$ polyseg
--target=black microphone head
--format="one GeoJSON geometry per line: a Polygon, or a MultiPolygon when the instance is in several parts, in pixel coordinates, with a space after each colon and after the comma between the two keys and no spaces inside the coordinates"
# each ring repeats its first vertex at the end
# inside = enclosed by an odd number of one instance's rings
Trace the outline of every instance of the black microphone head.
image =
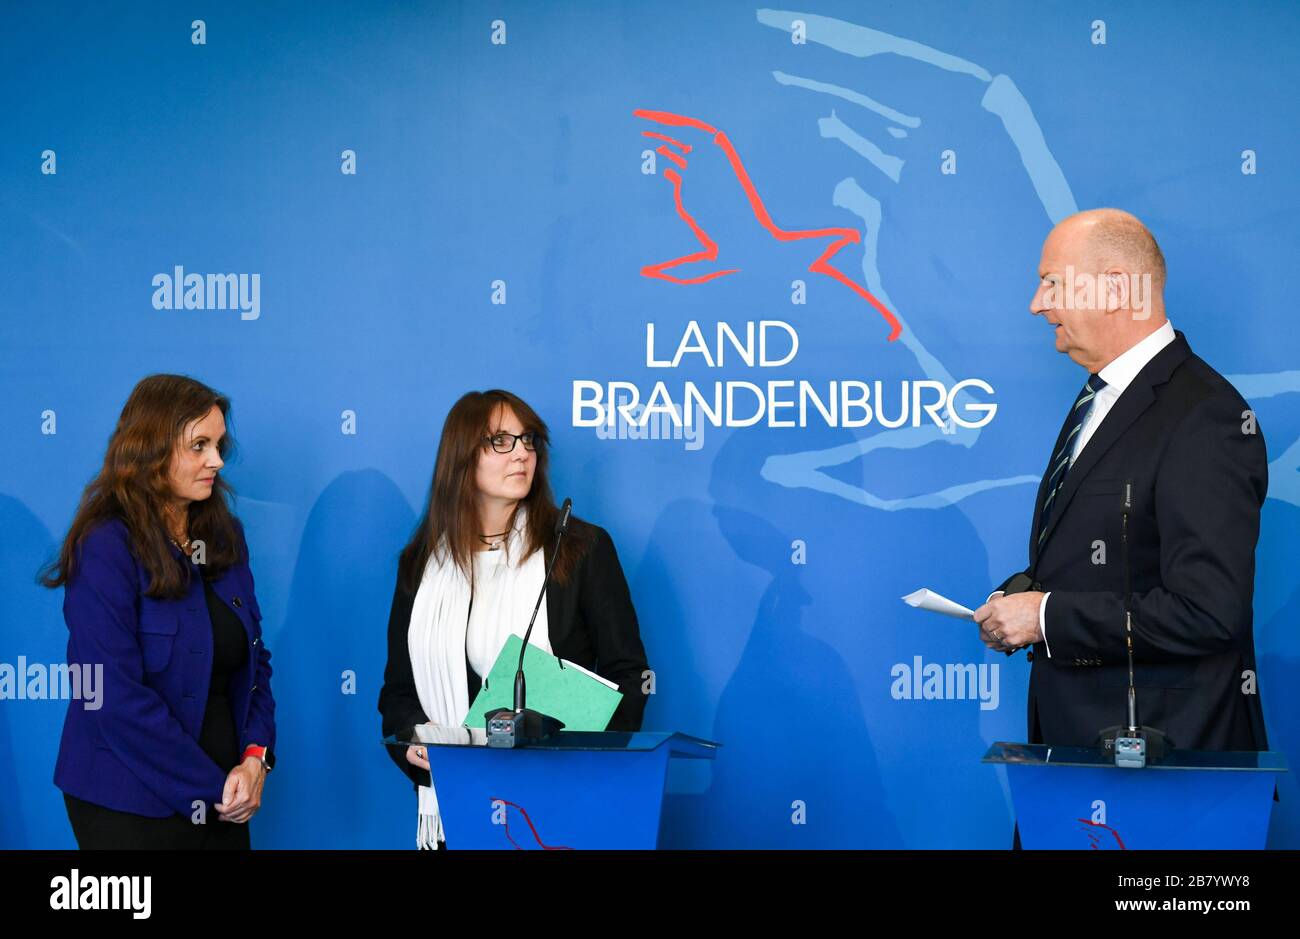
{"type": "Polygon", "coordinates": [[[572,498],[566,498],[563,503],[560,511],[560,515],[556,525],[556,533],[567,532],[572,511],[572,498]]]}

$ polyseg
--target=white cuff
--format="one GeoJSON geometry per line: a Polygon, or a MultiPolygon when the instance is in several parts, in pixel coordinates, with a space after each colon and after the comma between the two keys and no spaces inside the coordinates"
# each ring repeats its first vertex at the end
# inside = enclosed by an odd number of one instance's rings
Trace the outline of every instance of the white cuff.
{"type": "Polygon", "coordinates": [[[1039,619],[1040,632],[1042,635],[1045,648],[1048,658],[1051,658],[1050,647],[1047,643],[1045,628],[1045,611],[1048,597],[1051,595],[1049,590],[1044,595],[1040,604],[1039,619]]]}

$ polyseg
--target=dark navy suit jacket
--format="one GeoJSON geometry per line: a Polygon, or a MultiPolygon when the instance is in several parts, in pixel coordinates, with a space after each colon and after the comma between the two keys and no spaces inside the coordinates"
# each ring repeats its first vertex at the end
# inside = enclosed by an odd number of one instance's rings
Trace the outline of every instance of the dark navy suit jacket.
{"type": "MultiPolygon", "coordinates": [[[[67,794],[108,808],[153,817],[194,814],[196,801],[219,804],[229,769],[216,765],[197,744],[209,690],[213,658],[213,638],[202,578],[195,569],[187,595],[173,600],[145,597],[150,576],[132,555],[126,524],[114,519],[97,526],[85,536],[79,548],[75,570],[65,589],[64,613],[69,632],[67,663],[104,666],[99,710],[87,710],[81,700],[70,701],[53,782],[67,794]]],[[[234,611],[246,630],[249,653],[246,666],[234,675],[229,691],[236,725],[240,730],[239,752],[251,743],[275,748],[274,703],[270,686],[270,655],[262,640],[261,617],[241,527],[241,560],[211,583],[216,595],[234,611]]]]}
{"type": "MultiPolygon", "coordinates": [[[[1044,642],[1034,644],[1028,706],[1030,742],[1090,747],[1100,730],[1125,723],[1128,676],[1123,604],[1122,495],[1131,480],[1133,501],[1127,535],[1132,597],[1135,673],[1142,724],[1164,730],[1178,748],[1206,750],[1265,750],[1267,738],[1255,671],[1252,598],[1261,509],[1267,490],[1268,466],[1264,439],[1237,389],[1191,350],[1182,332],[1151,359],[1119,397],[1066,476],[1040,548],[1037,538],[1051,466],[1039,487],[1029,541],[1030,576],[1048,591],[1044,642]],[[1106,545],[1105,563],[1099,563],[1098,541],[1106,545]]],[[[1066,421],[1051,452],[1059,452],[1071,422],[1066,421]]]]}

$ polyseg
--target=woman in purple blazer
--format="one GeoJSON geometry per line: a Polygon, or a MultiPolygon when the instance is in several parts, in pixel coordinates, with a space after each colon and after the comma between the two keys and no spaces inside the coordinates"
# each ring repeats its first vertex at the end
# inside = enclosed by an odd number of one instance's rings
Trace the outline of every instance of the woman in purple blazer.
{"type": "Polygon", "coordinates": [[[231,490],[218,474],[233,443],[226,430],[230,401],[192,378],[156,374],[142,380],[131,393],[110,440],[101,471],[85,491],[57,560],[42,574],[45,586],[65,588],[64,613],[69,632],[68,665],[102,671],[98,701],[70,701],[54,775],[80,848],[249,848],[248,821],[260,806],[265,774],[274,763],[275,730],[269,666],[242,527],[226,503],[231,490]]]}

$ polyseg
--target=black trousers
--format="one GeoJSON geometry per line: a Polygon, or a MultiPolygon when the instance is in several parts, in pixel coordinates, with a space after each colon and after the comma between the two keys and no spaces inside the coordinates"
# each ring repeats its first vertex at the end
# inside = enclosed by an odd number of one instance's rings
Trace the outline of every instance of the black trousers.
{"type": "Polygon", "coordinates": [[[80,850],[249,850],[251,846],[248,823],[222,822],[213,812],[207,824],[194,824],[186,817],[175,815],[164,818],[154,818],[113,810],[65,794],[64,799],[72,829],[80,850]]]}

